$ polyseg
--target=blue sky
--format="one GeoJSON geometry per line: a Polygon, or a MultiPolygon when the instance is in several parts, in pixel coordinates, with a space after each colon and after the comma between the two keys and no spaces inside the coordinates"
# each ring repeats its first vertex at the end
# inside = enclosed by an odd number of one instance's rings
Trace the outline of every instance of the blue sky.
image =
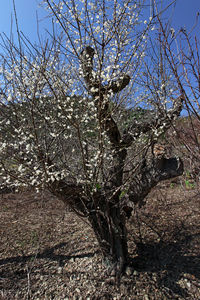
{"type": "MultiPolygon", "coordinates": [[[[40,28],[40,32],[44,37],[45,33],[45,28],[50,29],[50,20],[45,19],[46,13],[43,9],[39,7],[40,0],[15,0],[19,24],[20,28],[27,37],[34,43],[37,39],[37,31],[36,10],[40,20],[39,24],[40,28]]],[[[173,14],[172,20],[172,25],[176,30],[184,26],[189,29],[192,27],[195,22],[196,15],[199,10],[200,13],[200,0],[177,0],[177,4],[173,14]]],[[[11,15],[13,15],[13,7],[12,0],[5,0],[1,2],[0,19],[0,33],[4,32],[9,36],[11,25],[11,15]]],[[[200,33],[200,19],[197,25],[200,33]]],[[[164,3],[168,2],[170,0],[164,0],[164,3]]]]}
{"type": "MultiPolygon", "coordinates": [[[[15,0],[15,4],[17,13],[18,21],[20,30],[34,43],[37,39],[37,14],[40,21],[39,24],[39,30],[42,35],[45,35],[45,29],[50,29],[50,21],[46,18],[47,12],[43,8],[39,7],[41,0],[15,0]]],[[[6,33],[9,37],[11,29],[11,21],[13,18],[13,23],[15,23],[14,16],[13,4],[13,0],[5,0],[1,2],[0,19],[0,33],[6,33]]]]}

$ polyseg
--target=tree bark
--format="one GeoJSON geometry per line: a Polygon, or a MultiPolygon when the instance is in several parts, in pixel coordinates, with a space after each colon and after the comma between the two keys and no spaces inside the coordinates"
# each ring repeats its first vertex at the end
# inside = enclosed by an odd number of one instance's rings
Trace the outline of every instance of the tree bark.
{"type": "Polygon", "coordinates": [[[82,217],[86,217],[90,223],[97,239],[104,261],[112,270],[114,267],[117,276],[122,273],[128,260],[128,248],[127,244],[126,221],[125,216],[120,205],[119,196],[119,192],[115,194],[115,196],[108,199],[104,197],[100,191],[95,193],[92,200],[83,196],[83,186],[79,185],[71,184],[61,181],[57,182],[54,182],[49,185],[49,190],[66,204],[70,206],[76,213],[78,215],[82,217]]]}
{"type": "Polygon", "coordinates": [[[116,274],[121,274],[124,270],[126,264],[128,260],[128,254],[127,237],[125,221],[125,218],[121,211],[120,207],[115,205],[110,206],[103,214],[102,211],[93,211],[89,216],[89,220],[95,233],[97,239],[105,262],[108,266],[116,272],[116,274]]]}
{"type": "Polygon", "coordinates": [[[129,201],[133,202],[135,204],[143,204],[144,199],[149,193],[152,189],[154,187],[161,181],[169,179],[182,175],[184,169],[182,159],[174,157],[168,159],[163,157],[156,159],[152,159],[148,166],[146,164],[146,160],[144,160],[139,169],[132,180],[130,187],[129,197],[129,201]]]}

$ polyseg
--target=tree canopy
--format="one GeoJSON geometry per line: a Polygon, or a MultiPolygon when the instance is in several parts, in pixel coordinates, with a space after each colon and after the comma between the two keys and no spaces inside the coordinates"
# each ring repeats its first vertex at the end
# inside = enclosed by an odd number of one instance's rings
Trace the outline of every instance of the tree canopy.
{"type": "MultiPolygon", "coordinates": [[[[34,186],[37,190],[46,188],[68,205],[78,214],[87,218],[92,226],[104,256],[117,265],[117,269],[121,274],[127,261],[128,253],[125,219],[128,203],[141,204],[148,193],[160,181],[181,175],[183,171],[182,160],[174,157],[167,158],[164,154],[156,156],[154,148],[160,136],[167,131],[173,122],[180,114],[185,96],[167,86],[163,94],[163,85],[154,88],[149,95],[146,83],[141,91],[140,79],[142,70],[148,70],[147,65],[149,58],[145,59],[148,47],[149,35],[156,23],[156,15],[144,21],[142,15],[145,1],[133,1],[129,0],[119,1],[112,0],[102,1],[43,1],[56,24],[50,41],[35,47],[20,34],[18,47],[10,40],[3,40],[8,55],[2,56],[2,78],[0,122],[0,132],[1,138],[0,175],[5,184],[15,186],[34,186]],[[56,32],[56,26],[60,27],[59,35],[56,32]],[[134,109],[142,104],[142,108],[134,109]]],[[[149,82],[153,78],[149,75],[149,82]]]]}

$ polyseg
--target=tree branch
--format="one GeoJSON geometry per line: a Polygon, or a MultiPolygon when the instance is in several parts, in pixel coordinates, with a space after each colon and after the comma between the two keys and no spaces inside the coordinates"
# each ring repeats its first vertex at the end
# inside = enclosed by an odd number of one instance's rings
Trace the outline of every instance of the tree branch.
{"type": "Polygon", "coordinates": [[[108,136],[113,147],[117,149],[121,148],[121,135],[118,127],[116,123],[112,117],[109,107],[109,97],[110,91],[117,93],[123,89],[129,84],[130,80],[130,76],[125,74],[124,74],[117,80],[110,82],[108,85],[104,86],[97,80],[93,68],[94,49],[90,46],[86,46],[83,50],[80,55],[84,79],[87,85],[90,94],[94,97],[97,108],[99,112],[99,120],[102,127],[106,132],[108,136]]]}
{"type": "Polygon", "coordinates": [[[111,178],[110,184],[114,187],[121,186],[123,178],[123,172],[124,162],[126,158],[127,153],[126,149],[120,149],[124,147],[121,144],[121,135],[118,127],[111,114],[109,105],[110,97],[112,93],[117,93],[123,89],[129,84],[130,78],[129,76],[124,74],[117,80],[111,82],[107,85],[103,86],[99,78],[98,81],[93,69],[93,65],[94,49],[88,46],[81,52],[81,59],[83,74],[86,83],[88,88],[89,93],[94,97],[95,103],[98,110],[98,116],[100,125],[103,131],[105,131],[111,143],[112,147],[114,151],[113,158],[113,166],[109,173],[109,178],[111,178]]]}
{"type": "Polygon", "coordinates": [[[81,60],[82,68],[84,79],[86,83],[89,90],[89,92],[93,94],[92,90],[98,88],[98,86],[96,86],[94,74],[93,69],[93,60],[94,54],[95,52],[93,48],[89,46],[86,46],[82,51],[80,55],[81,60]]]}
{"type": "Polygon", "coordinates": [[[146,164],[146,160],[143,161],[140,168],[136,174],[135,174],[130,186],[129,193],[129,201],[130,201],[136,204],[137,203],[141,204],[144,199],[151,190],[154,187],[160,182],[164,180],[173,178],[182,175],[183,171],[183,163],[181,159],[173,157],[168,159],[163,157],[160,159],[152,159],[152,160],[148,167],[146,164]]]}
{"type": "Polygon", "coordinates": [[[167,111],[162,110],[154,112],[155,111],[146,111],[146,113],[142,115],[142,117],[138,119],[139,118],[133,118],[132,123],[129,127],[124,133],[123,137],[122,138],[122,144],[127,147],[128,147],[137,139],[143,134],[152,131],[152,133],[154,132],[157,137],[168,130],[174,120],[179,116],[182,109],[184,98],[185,97],[181,96],[175,100],[172,109],[171,109],[167,111]]]}
{"type": "Polygon", "coordinates": [[[114,93],[117,93],[124,89],[129,83],[131,78],[130,77],[130,76],[126,74],[122,74],[124,75],[121,75],[119,79],[111,81],[106,87],[106,88],[109,92],[110,90],[114,93]]]}

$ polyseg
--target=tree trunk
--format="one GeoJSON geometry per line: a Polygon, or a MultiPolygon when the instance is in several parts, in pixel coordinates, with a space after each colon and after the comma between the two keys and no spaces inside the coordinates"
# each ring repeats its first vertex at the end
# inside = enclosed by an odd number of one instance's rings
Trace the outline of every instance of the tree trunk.
{"type": "Polygon", "coordinates": [[[121,211],[119,206],[117,207],[113,205],[107,208],[105,212],[99,211],[95,211],[91,212],[88,218],[91,224],[99,244],[105,263],[113,269],[115,269],[116,274],[120,275],[123,271],[128,259],[127,233],[126,230],[125,218],[121,211]]]}
{"type": "Polygon", "coordinates": [[[98,242],[104,260],[110,267],[114,267],[117,274],[121,274],[123,271],[128,259],[127,235],[126,228],[126,222],[124,213],[119,201],[120,190],[115,196],[110,199],[106,199],[100,192],[97,192],[90,201],[81,196],[83,187],[71,184],[66,184],[61,180],[58,182],[50,183],[49,190],[66,204],[70,206],[77,214],[87,217],[92,227],[98,242]]]}

